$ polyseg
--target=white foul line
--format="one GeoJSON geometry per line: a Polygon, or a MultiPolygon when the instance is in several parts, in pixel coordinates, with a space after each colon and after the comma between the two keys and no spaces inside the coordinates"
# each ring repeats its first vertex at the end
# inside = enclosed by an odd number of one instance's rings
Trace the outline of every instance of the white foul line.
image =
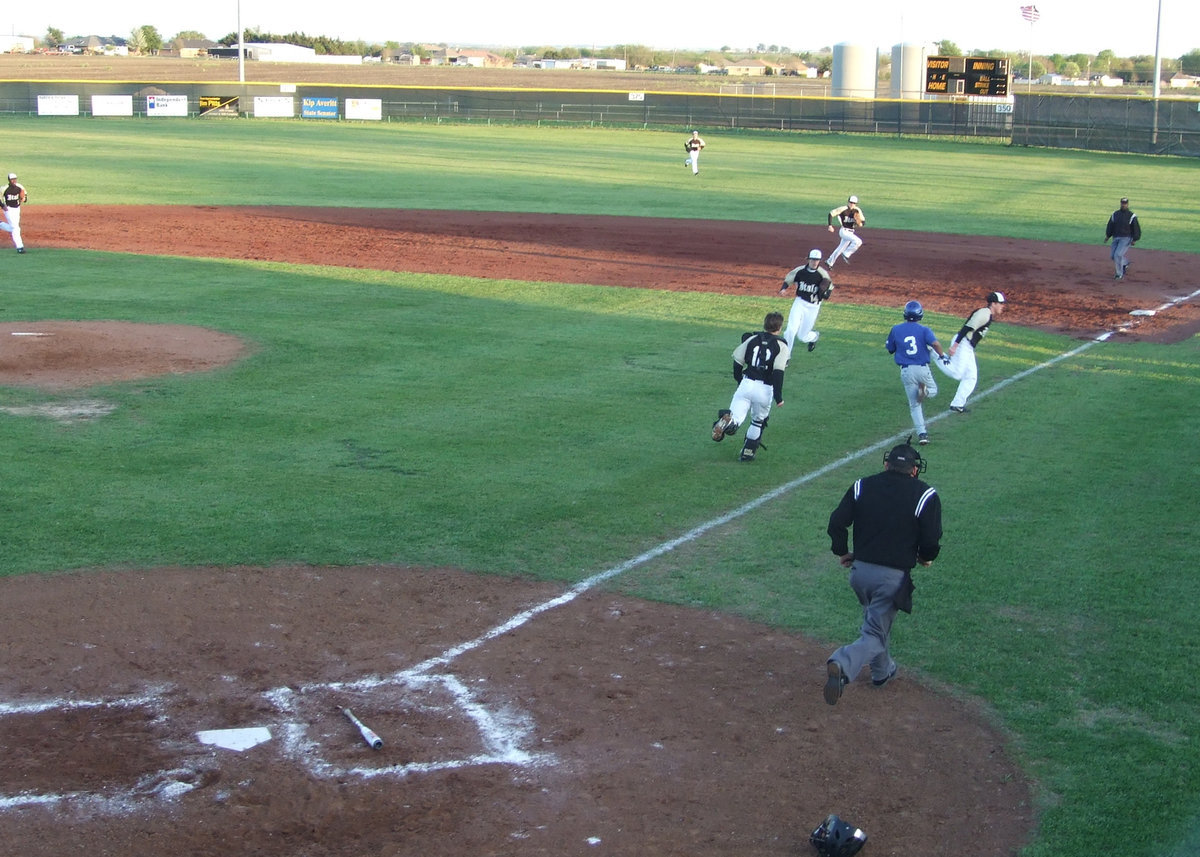
{"type": "MultiPolygon", "coordinates": [[[[697,539],[711,530],[742,517],[763,505],[799,487],[872,453],[881,451],[910,436],[912,432],[900,432],[857,450],[804,475],[785,483],[729,512],[703,523],[677,538],[662,543],[641,554],[618,565],[584,579],[560,595],[517,614],[472,640],[460,644],[397,675],[412,676],[440,667],[500,636],[522,626],[541,613],[569,603],[586,592],[613,578],[697,539]]],[[[1035,373],[1072,358],[1109,339],[1118,331],[1106,331],[1073,349],[1020,372],[997,383],[973,398],[985,398],[1035,373]]],[[[1163,307],[1173,307],[1200,295],[1199,289],[1188,295],[1171,301],[1163,307]]],[[[947,411],[930,418],[927,422],[935,422],[949,416],[951,412],[947,411]]]]}

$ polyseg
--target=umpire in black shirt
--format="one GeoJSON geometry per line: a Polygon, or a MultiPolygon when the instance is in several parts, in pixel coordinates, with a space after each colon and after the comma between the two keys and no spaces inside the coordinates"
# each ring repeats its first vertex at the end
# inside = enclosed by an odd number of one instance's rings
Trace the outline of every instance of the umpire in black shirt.
{"type": "Polygon", "coordinates": [[[936,490],[916,478],[925,468],[926,462],[908,442],[895,447],[884,457],[884,472],[855,481],[831,515],[828,526],[832,552],[839,557],[842,566],[852,569],[848,580],[863,607],[863,620],[859,640],[835,650],[828,660],[824,697],[827,704],[836,705],[845,685],[858,675],[864,665],[869,665],[873,686],[882,687],[896,674],[897,667],[889,652],[890,631],[898,609],[911,613],[913,587],[910,572],[915,565],[929,566],[940,552],[941,506],[936,490]],[[854,528],[854,552],[848,548],[848,530],[854,528]]]}

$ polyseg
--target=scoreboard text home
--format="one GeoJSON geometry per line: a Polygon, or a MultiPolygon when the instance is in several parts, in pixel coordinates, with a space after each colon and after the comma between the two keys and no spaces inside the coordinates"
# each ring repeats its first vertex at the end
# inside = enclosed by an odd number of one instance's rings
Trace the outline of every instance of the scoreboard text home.
{"type": "Polygon", "coordinates": [[[958,95],[1007,96],[1009,81],[1009,59],[1003,58],[948,56],[929,56],[926,62],[926,81],[925,92],[931,94],[958,95]]]}

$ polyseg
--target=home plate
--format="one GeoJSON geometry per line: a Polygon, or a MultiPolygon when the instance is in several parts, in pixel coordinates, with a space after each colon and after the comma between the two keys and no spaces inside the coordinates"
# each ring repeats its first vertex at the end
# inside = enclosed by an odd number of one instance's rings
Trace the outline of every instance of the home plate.
{"type": "Polygon", "coordinates": [[[270,740],[272,736],[268,728],[264,727],[250,727],[229,729],[200,731],[196,733],[198,739],[202,744],[213,745],[240,752],[270,740]]]}

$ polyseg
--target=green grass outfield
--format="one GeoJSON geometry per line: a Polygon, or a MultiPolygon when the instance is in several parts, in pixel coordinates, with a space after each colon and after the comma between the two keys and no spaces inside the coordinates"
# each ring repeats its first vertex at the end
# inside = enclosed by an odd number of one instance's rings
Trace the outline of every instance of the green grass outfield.
{"type": "MultiPolygon", "coordinates": [[[[789,371],[787,405],[773,414],[761,462],[739,466],[734,445],[709,441],[708,425],[732,393],[728,351],[778,300],[234,262],[37,249],[38,203],[126,203],[342,205],[567,212],[816,222],[849,191],[859,194],[873,226],[1095,242],[1122,193],[1145,221],[1145,247],[1200,252],[1200,162],[902,140],[709,133],[700,180],[682,168],[682,134],[600,130],[224,121],[12,119],[2,168],[18,171],[33,197],[25,219],[29,255],[1,254],[5,319],[111,319],[203,325],[243,337],[253,348],[244,362],[209,374],[148,379],[85,391],[118,406],[109,417],[74,424],[0,413],[5,462],[0,574],[76,568],[294,562],[452,564],[474,571],[574,582],[625,561],[797,478],[908,428],[908,413],[895,369],[880,344],[898,311],[833,303],[821,311],[822,348],[789,371]]],[[[1200,579],[1196,572],[1200,338],[1173,346],[1099,343],[979,399],[971,416],[932,422],[928,479],[944,496],[946,540],[941,559],[918,577],[917,612],[897,623],[894,649],[905,670],[985,703],[1013,737],[1011,749],[1036,781],[1040,825],[1029,857],[1190,855],[1200,848],[1200,695],[1191,674],[1200,579]]],[[[823,533],[829,512],[851,480],[879,468],[874,451],[615,579],[610,585],[639,596],[733,612],[838,645],[856,635],[857,610],[823,533]]],[[[1081,342],[998,322],[981,357],[981,391],[1078,347],[1081,342]]],[[[79,397],[6,387],[0,406],[11,407],[79,397]]],[[[960,319],[931,315],[932,327],[946,339],[960,319]]]]}

